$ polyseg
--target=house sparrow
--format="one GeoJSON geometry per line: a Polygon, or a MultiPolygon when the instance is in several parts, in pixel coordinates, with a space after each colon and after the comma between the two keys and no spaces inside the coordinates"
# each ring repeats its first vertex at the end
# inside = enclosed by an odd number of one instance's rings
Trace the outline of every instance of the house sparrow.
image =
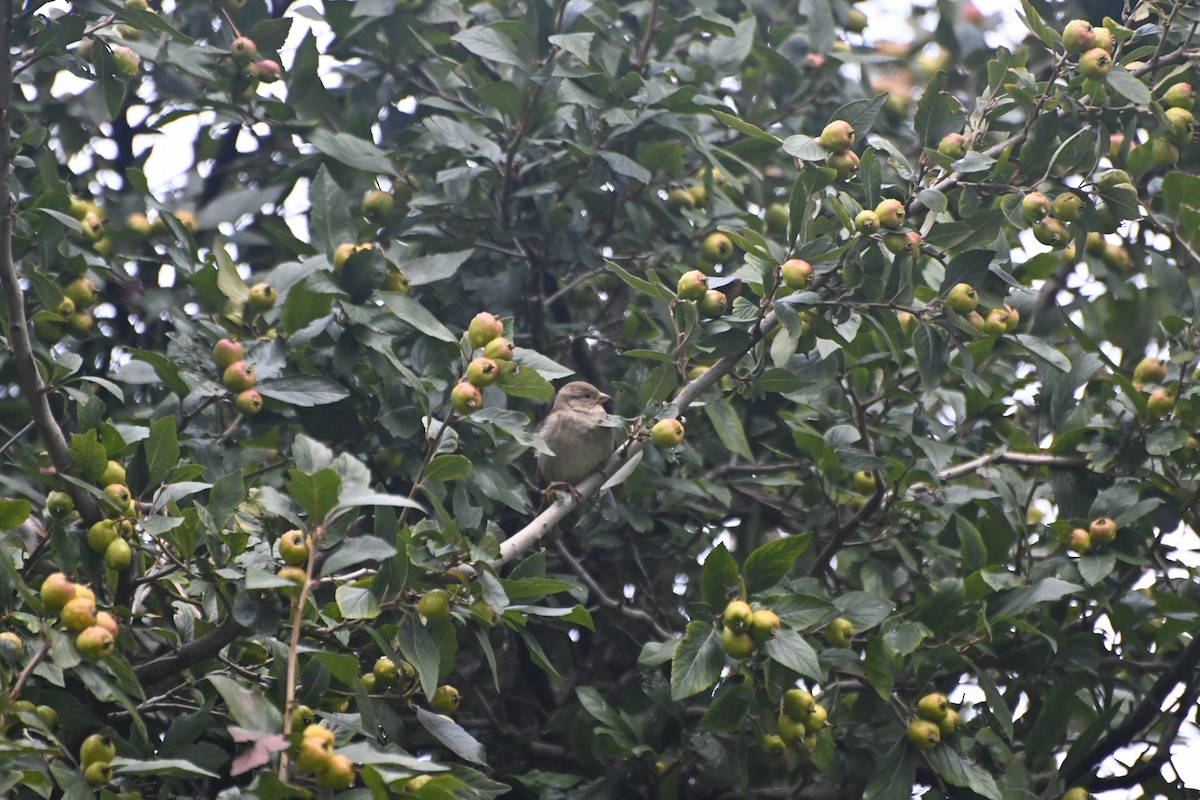
{"type": "Polygon", "coordinates": [[[554,455],[539,454],[538,468],[543,477],[550,482],[574,484],[585,477],[608,459],[614,448],[614,428],[602,426],[608,416],[603,406],[611,398],[587,382],[577,381],[566,384],[559,390],[551,411],[540,427],[539,433],[549,447],[554,451],[554,455]]]}

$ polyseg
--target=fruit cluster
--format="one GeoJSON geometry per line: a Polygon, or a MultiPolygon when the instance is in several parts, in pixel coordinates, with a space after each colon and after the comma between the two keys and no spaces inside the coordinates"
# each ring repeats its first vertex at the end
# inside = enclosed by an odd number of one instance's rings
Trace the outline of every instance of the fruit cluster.
{"type": "Polygon", "coordinates": [[[985,309],[985,315],[979,312],[979,297],[977,291],[970,284],[958,283],[950,289],[945,298],[944,305],[955,313],[964,318],[971,327],[982,335],[994,337],[1013,332],[1019,324],[1020,318],[1016,309],[1007,305],[1003,308],[985,309]]]}
{"type": "Polygon", "coordinates": [[[840,180],[850,180],[857,174],[860,162],[859,158],[851,149],[854,143],[855,132],[851,124],[844,120],[835,120],[827,124],[818,138],[818,143],[825,149],[830,152],[825,161],[826,165],[835,171],[840,180]]]}
{"type": "Polygon", "coordinates": [[[754,609],[745,601],[739,599],[729,601],[722,615],[722,643],[727,654],[736,659],[744,659],[751,655],[760,644],[773,638],[779,633],[781,622],[777,614],[768,609],[754,609]]]}
{"type": "MultiPolygon", "coordinates": [[[[708,205],[709,199],[706,183],[708,175],[708,168],[702,168],[695,175],[697,183],[687,187],[676,188],[668,192],[666,204],[669,210],[676,212],[686,209],[690,210],[708,205]]],[[[726,184],[727,179],[723,172],[715,168],[712,172],[712,183],[718,186],[726,184]]]]}
{"type": "MultiPolygon", "coordinates": [[[[128,540],[134,531],[138,505],[124,482],[126,473],[123,465],[116,461],[109,460],[96,486],[102,487],[105,499],[103,505],[109,516],[93,524],[85,534],[88,548],[102,556],[106,566],[114,570],[123,570],[131,564],[133,551],[128,540]]],[[[64,493],[52,492],[47,499],[47,506],[56,516],[68,513],[73,506],[70,497],[64,493]]]]}
{"type": "Polygon", "coordinates": [[[116,619],[106,611],[96,609],[95,593],[86,585],[74,583],[61,572],[48,575],[40,587],[40,597],[46,612],[59,612],[60,622],[65,628],[78,632],[74,646],[83,658],[94,661],[108,657],[113,653],[119,628],[116,619]]]}
{"type": "Polygon", "coordinates": [[[828,724],[828,712],[814,697],[808,690],[793,688],[785,692],[782,699],[782,707],[777,719],[778,736],[786,746],[798,749],[810,753],[815,750],[817,733],[828,724]]]}
{"type": "Polygon", "coordinates": [[[469,345],[473,352],[482,350],[481,354],[468,363],[464,378],[451,391],[451,401],[454,412],[464,416],[482,407],[482,389],[492,384],[503,374],[510,374],[516,370],[513,342],[503,337],[504,325],[500,319],[488,312],[479,312],[469,323],[467,334],[469,345]]]}
{"type": "Polygon", "coordinates": [[[359,677],[367,691],[372,694],[384,692],[395,687],[404,688],[411,684],[415,676],[415,670],[407,660],[401,660],[398,664],[387,656],[381,656],[374,664],[371,671],[365,673],[359,677]]]}
{"type": "MultiPolygon", "coordinates": [[[[260,412],[263,406],[263,399],[260,393],[253,388],[258,384],[254,366],[244,361],[245,351],[243,344],[224,337],[215,344],[213,351],[213,358],[225,387],[235,394],[234,403],[239,412],[250,417],[260,412]]],[[[275,299],[275,291],[263,282],[252,288],[250,298],[247,302],[248,307],[257,307],[269,302],[263,310],[274,305],[275,299]],[[256,295],[256,289],[258,298],[257,305],[251,305],[256,295]]]]}
{"type": "Polygon", "coordinates": [[[729,308],[729,302],[727,296],[719,290],[708,288],[708,277],[701,270],[690,270],[681,276],[677,285],[677,296],[680,301],[693,302],[701,316],[707,318],[716,318],[724,314],[729,308]]]}
{"type": "Polygon", "coordinates": [[[916,706],[917,718],[910,722],[907,729],[907,738],[918,750],[929,750],[936,746],[943,738],[953,735],[959,727],[959,716],[956,710],[951,707],[946,696],[940,693],[932,693],[921,697],[916,706]]]}
{"type": "Polygon", "coordinates": [[[347,756],[335,752],[335,735],[332,730],[315,723],[307,725],[303,730],[295,752],[295,765],[301,771],[314,774],[318,785],[326,788],[337,789],[349,788],[355,781],[356,773],[352,763],[347,756]]]}
{"type": "Polygon", "coordinates": [[[1081,555],[1097,547],[1105,546],[1112,543],[1115,539],[1117,531],[1117,526],[1114,520],[1105,516],[1100,516],[1090,522],[1088,528],[1077,527],[1071,530],[1066,539],[1066,549],[1081,555]]]}
{"type": "Polygon", "coordinates": [[[86,782],[93,788],[102,786],[112,781],[112,770],[110,763],[116,754],[116,748],[110,737],[99,733],[93,733],[84,739],[79,749],[79,764],[86,782]]]}
{"type": "MultiPolygon", "coordinates": [[[[289,581],[297,586],[302,586],[307,579],[307,573],[305,567],[309,559],[311,550],[311,543],[301,530],[290,530],[281,535],[278,546],[280,556],[285,565],[278,571],[277,576],[289,581]]],[[[289,596],[297,596],[298,590],[290,588],[283,593],[289,596]]]]}
{"type": "Polygon", "coordinates": [[[1156,385],[1150,392],[1146,402],[1147,412],[1153,417],[1163,417],[1169,414],[1174,408],[1176,402],[1174,394],[1170,388],[1162,385],[1167,377],[1167,363],[1160,359],[1152,357],[1146,357],[1136,365],[1133,374],[1133,386],[1140,391],[1145,391],[1148,385],[1156,385]]]}
{"type": "MultiPolygon", "coordinates": [[[[37,315],[32,322],[35,338],[46,346],[55,346],[68,332],[79,339],[91,333],[95,320],[90,311],[97,301],[98,286],[90,278],[83,277],[73,280],[61,289],[62,295],[55,309],[37,315]]],[[[86,206],[97,209],[85,212],[102,231],[103,224],[100,219],[98,207],[87,201],[86,206]]]]}

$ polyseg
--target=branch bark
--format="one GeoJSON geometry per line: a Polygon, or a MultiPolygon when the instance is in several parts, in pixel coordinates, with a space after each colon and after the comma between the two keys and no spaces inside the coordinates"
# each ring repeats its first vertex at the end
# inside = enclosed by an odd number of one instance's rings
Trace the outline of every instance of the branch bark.
{"type": "MultiPolygon", "coordinates": [[[[46,387],[34,357],[24,305],[24,296],[12,251],[14,200],[9,190],[9,181],[12,166],[10,144],[13,91],[12,35],[12,0],[0,0],[0,278],[8,319],[9,346],[13,355],[21,390],[29,402],[33,423],[55,469],[62,473],[70,472],[74,466],[65,437],[51,410],[46,387]]],[[[65,487],[84,519],[90,522],[101,518],[102,514],[98,504],[90,494],[68,482],[65,487]]]]}
{"type": "Polygon", "coordinates": [[[143,688],[151,687],[164,679],[176,676],[181,671],[214,655],[248,629],[230,615],[224,618],[219,625],[201,637],[181,646],[170,653],[135,667],[134,674],[143,688]]]}

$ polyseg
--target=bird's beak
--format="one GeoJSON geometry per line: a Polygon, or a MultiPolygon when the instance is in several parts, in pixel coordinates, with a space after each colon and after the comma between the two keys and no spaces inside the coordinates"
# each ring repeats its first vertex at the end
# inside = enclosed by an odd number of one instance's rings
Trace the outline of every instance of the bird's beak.
{"type": "Polygon", "coordinates": [[[596,401],[596,405],[602,405],[612,400],[612,399],[608,394],[600,393],[596,401]]]}

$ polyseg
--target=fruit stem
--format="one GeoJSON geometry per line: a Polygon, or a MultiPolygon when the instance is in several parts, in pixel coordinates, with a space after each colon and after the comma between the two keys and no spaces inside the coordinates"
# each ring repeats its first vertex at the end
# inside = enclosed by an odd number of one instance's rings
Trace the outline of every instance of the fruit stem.
{"type": "MultiPolygon", "coordinates": [[[[325,523],[320,523],[309,534],[309,548],[305,571],[305,580],[293,605],[293,617],[288,649],[288,657],[286,671],[285,700],[283,726],[283,734],[286,739],[292,732],[292,716],[295,706],[297,664],[298,660],[298,649],[304,613],[310,592],[318,546],[326,531],[325,523]]],[[[288,767],[288,755],[286,750],[281,753],[279,772],[279,779],[286,782],[288,767]]]]}

